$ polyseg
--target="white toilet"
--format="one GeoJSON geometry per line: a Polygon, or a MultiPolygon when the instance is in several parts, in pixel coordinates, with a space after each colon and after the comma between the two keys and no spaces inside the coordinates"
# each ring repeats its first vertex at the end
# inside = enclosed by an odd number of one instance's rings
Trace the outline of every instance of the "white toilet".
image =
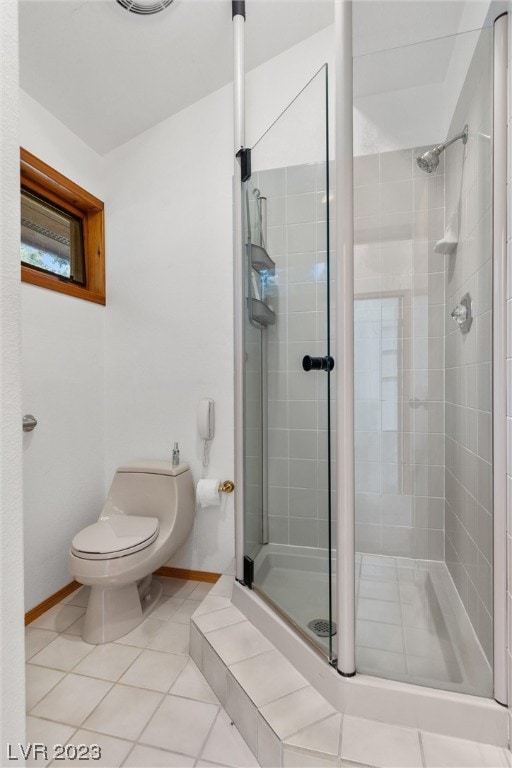
{"type": "Polygon", "coordinates": [[[74,537],[69,555],[69,569],[75,580],[91,587],[82,637],[86,642],[94,644],[105,643],[117,639],[135,628],[151,611],[162,592],[162,585],[152,579],[152,573],[166,562],[186,540],[193,526],[195,503],[193,479],[188,465],[172,466],[171,462],[156,461],[128,464],[117,469],[104,507],[98,522],[85,528],[74,537]]]}

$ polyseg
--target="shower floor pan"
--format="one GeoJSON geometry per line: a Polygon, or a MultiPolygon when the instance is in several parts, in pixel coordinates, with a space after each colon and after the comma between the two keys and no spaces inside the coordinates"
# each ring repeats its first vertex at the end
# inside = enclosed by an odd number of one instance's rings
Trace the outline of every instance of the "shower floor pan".
{"type": "MultiPolygon", "coordinates": [[[[474,631],[444,562],[380,556],[356,553],[356,667],[360,673],[426,686],[487,697],[492,696],[492,671],[474,631]]],[[[307,625],[315,619],[329,619],[327,556],[326,550],[270,544],[263,546],[255,561],[255,585],[260,595],[266,598],[318,647],[327,653],[329,638],[318,637],[307,625]]],[[[337,638],[334,634],[332,641],[335,656],[337,638]]],[[[333,606],[337,605],[333,583],[333,606]]],[[[338,622],[334,614],[331,620],[338,622]]]]}

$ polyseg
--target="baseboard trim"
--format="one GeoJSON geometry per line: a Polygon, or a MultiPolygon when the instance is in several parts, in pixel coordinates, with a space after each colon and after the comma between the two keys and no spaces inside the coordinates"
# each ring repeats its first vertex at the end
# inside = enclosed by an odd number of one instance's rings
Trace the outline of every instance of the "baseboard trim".
{"type": "MultiPolygon", "coordinates": [[[[72,581],[61,589],[25,613],[25,627],[31,623],[70,594],[82,586],[78,581],[72,581]]],[[[163,566],[156,571],[155,574],[163,577],[184,579],[210,583],[216,583],[222,574],[163,566]]]]}
{"type": "Polygon", "coordinates": [[[163,577],[184,579],[212,583],[216,583],[221,575],[217,573],[184,569],[171,567],[167,566],[163,566],[156,571],[155,574],[163,577]]]}
{"type": "Polygon", "coordinates": [[[76,581],[72,581],[61,589],[25,613],[25,626],[26,626],[38,618],[51,608],[57,604],[63,599],[82,586],[81,584],[76,581]]]}

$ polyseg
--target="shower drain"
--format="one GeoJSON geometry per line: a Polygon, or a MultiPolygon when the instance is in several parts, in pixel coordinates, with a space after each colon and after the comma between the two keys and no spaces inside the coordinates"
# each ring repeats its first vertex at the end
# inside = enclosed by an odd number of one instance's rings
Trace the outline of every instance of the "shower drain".
{"type": "Polygon", "coordinates": [[[327,619],[319,618],[320,619],[315,619],[309,622],[307,626],[319,637],[328,637],[336,634],[337,630],[336,623],[327,621],[327,619]]]}

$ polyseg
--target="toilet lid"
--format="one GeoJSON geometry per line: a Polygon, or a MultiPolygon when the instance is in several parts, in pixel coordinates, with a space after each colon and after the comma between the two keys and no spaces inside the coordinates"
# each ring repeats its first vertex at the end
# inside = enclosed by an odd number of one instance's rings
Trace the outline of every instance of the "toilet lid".
{"type": "Polygon", "coordinates": [[[87,559],[109,559],[124,556],[148,547],[157,538],[159,527],[159,522],[157,518],[149,517],[140,517],[122,514],[112,514],[87,527],[78,533],[72,540],[72,550],[75,555],[87,559]]]}

